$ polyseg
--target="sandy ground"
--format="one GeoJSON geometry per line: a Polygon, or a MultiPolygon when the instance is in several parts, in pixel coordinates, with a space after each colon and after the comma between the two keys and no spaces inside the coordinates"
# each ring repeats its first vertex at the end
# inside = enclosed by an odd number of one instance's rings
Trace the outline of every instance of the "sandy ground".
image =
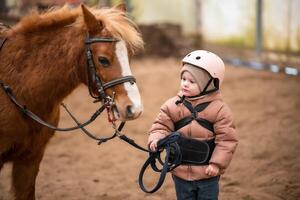
{"type": "MultiPolygon", "coordinates": [[[[229,104],[233,111],[240,141],[236,154],[226,174],[222,176],[220,199],[225,200],[239,199],[248,200],[293,200],[300,199],[300,114],[300,78],[263,72],[254,71],[250,69],[227,66],[227,72],[223,90],[224,99],[229,104]]],[[[39,200],[132,200],[175,200],[175,191],[169,174],[162,188],[155,194],[145,194],[140,190],[137,180],[140,168],[147,158],[147,154],[137,150],[117,138],[109,142],[98,146],[96,142],[88,138],[79,131],[75,131],[68,133],[57,133],[48,145],[37,180],[36,195],[39,200]]],[[[134,121],[128,122],[124,132],[138,143],[145,146],[147,139],[146,133],[157,113],[161,104],[168,98],[177,93],[179,81],[178,77],[180,61],[173,58],[166,59],[154,58],[146,58],[133,61],[132,68],[138,82],[144,105],[144,113],[140,118],[134,121]]],[[[81,121],[86,120],[94,111],[96,105],[92,104],[86,88],[82,86],[73,92],[65,101],[68,106],[81,121]]],[[[9,195],[10,173],[11,167],[8,163],[1,172],[0,179],[0,200],[7,199],[9,195]]],[[[100,135],[108,136],[112,130],[103,116],[88,129],[100,135]]],[[[62,110],[60,125],[64,127],[74,125],[67,115],[62,110]]],[[[148,173],[147,179],[155,181],[158,176],[148,173]]]]}

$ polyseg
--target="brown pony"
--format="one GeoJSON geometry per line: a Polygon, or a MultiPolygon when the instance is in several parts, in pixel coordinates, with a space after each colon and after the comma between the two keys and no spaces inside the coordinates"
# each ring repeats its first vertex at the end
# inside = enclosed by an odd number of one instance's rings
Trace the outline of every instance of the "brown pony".
{"type": "MultiPolygon", "coordinates": [[[[16,99],[43,120],[57,126],[59,119],[59,106],[63,99],[82,83],[88,85],[88,78],[85,41],[87,36],[91,38],[106,38],[114,39],[114,42],[96,42],[89,45],[92,52],[92,58],[98,77],[105,83],[127,76],[131,76],[131,71],[129,67],[129,59],[135,50],[142,48],[143,42],[135,26],[125,13],[125,5],[121,5],[111,8],[100,9],[81,7],[72,10],[67,7],[49,11],[43,14],[33,13],[25,17],[15,26],[8,30],[2,31],[1,38],[7,38],[0,52],[0,80],[11,87],[16,99]]],[[[12,187],[16,200],[30,200],[35,199],[35,182],[46,145],[53,135],[54,131],[35,122],[27,116],[23,114],[17,106],[11,102],[6,93],[0,87],[0,170],[4,163],[9,161],[13,163],[12,176],[12,187]]],[[[118,83],[104,91],[110,96],[115,95],[116,109],[119,119],[123,121],[137,118],[143,112],[139,93],[136,84],[131,81],[118,83]]],[[[92,81],[92,94],[99,93],[95,88],[95,81],[92,81]]]]}

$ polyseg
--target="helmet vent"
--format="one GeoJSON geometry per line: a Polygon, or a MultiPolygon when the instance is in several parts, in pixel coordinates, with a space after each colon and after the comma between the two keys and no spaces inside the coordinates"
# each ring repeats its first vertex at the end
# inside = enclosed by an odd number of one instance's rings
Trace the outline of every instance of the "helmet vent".
{"type": "Polygon", "coordinates": [[[196,59],[198,60],[202,57],[199,56],[197,56],[196,59]]]}
{"type": "Polygon", "coordinates": [[[188,54],[187,57],[188,57],[192,54],[188,54]]]}

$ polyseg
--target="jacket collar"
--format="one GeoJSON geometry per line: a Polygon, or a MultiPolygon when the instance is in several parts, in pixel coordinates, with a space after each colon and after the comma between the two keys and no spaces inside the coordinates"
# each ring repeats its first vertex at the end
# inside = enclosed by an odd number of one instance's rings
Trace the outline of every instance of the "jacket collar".
{"type": "MultiPolygon", "coordinates": [[[[194,105],[195,104],[203,103],[204,102],[208,102],[219,99],[222,99],[222,95],[221,95],[220,91],[218,91],[208,94],[198,97],[190,98],[189,97],[185,97],[185,101],[186,100],[190,102],[194,105]]],[[[183,96],[181,91],[176,95],[180,98],[183,96]]]]}

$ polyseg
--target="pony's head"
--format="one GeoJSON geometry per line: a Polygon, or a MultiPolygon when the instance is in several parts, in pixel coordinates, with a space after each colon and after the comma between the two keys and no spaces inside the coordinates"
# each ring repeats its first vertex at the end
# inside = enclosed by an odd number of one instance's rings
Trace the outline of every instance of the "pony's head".
{"type": "Polygon", "coordinates": [[[143,47],[143,42],[140,35],[132,21],[125,14],[126,11],[124,3],[109,9],[89,9],[82,5],[81,7],[84,27],[86,28],[86,42],[87,71],[87,75],[83,82],[89,86],[91,95],[103,100],[106,95],[114,99],[115,105],[113,107],[113,111],[116,117],[123,121],[137,118],[141,114],[143,109],[139,92],[130,68],[129,61],[135,50],[143,47]]]}

